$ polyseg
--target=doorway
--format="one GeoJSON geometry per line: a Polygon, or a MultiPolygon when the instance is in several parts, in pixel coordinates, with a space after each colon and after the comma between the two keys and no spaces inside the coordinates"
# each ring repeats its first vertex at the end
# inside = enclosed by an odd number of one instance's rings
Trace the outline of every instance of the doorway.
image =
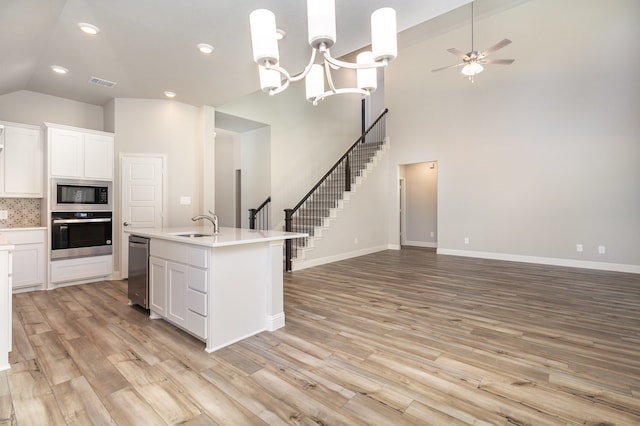
{"type": "Polygon", "coordinates": [[[400,215],[400,246],[408,246],[437,248],[438,234],[437,230],[438,180],[438,161],[430,161],[418,163],[399,165],[399,179],[400,203],[399,209],[400,215]]]}

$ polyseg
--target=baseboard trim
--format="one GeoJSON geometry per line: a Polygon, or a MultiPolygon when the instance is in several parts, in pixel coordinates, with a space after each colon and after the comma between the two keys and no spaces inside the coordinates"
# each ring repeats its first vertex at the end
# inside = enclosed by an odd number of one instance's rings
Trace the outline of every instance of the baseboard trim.
{"type": "Polygon", "coordinates": [[[436,242],[432,242],[412,241],[405,241],[403,245],[408,246],[416,247],[431,248],[437,248],[437,244],[436,242]]]}
{"type": "Polygon", "coordinates": [[[569,259],[544,257],[488,252],[460,250],[453,249],[437,248],[437,254],[498,260],[550,265],[608,271],[629,273],[640,274],[640,265],[623,264],[603,262],[588,261],[569,259]]]}
{"type": "Polygon", "coordinates": [[[294,271],[305,269],[307,268],[335,262],[378,252],[386,250],[390,248],[390,246],[385,244],[380,246],[372,247],[360,250],[348,252],[326,257],[314,259],[294,260],[292,267],[294,271]]]}
{"type": "Polygon", "coordinates": [[[282,312],[275,315],[268,315],[266,319],[266,330],[269,331],[274,331],[285,326],[285,316],[284,312],[282,312]]]}

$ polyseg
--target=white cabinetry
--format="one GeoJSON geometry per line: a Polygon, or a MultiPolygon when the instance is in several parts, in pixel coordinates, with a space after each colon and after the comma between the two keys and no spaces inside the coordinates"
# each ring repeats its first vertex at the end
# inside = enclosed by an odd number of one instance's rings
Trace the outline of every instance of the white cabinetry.
{"type": "Polygon", "coordinates": [[[20,197],[39,198],[43,197],[43,141],[41,128],[37,127],[4,122],[0,122],[0,197],[20,197]]]}
{"type": "Polygon", "coordinates": [[[207,311],[209,250],[204,247],[192,246],[168,241],[154,240],[150,246],[150,308],[152,312],[202,339],[207,339],[207,311]]]}
{"type": "Polygon", "coordinates": [[[151,311],[162,317],[166,317],[166,276],[167,264],[166,260],[161,259],[151,256],[149,260],[149,303],[151,311]]]}
{"type": "Polygon", "coordinates": [[[113,270],[112,261],[112,255],[86,257],[56,260],[51,261],[50,280],[51,285],[49,289],[66,285],[93,282],[101,279],[108,280],[113,270]]]}
{"type": "Polygon", "coordinates": [[[6,244],[6,241],[0,241],[0,371],[5,370],[10,368],[8,355],[12,348],[12,298],[11,293],[12,265],[12,260],[11,245],[6,244]]]}
{"type": "Polygon", "coordinates": [[[40,290],[45,288],[45,267],[46,263],[45,250],[45,229],[8,229],[2,231],[2,235],[14,245],[12,266],[13,266],[12,288],[14,293],[35,290],[40,290]]]}
{"type": "Polygon", "coordinates": [[[48,128],[49,172],[50,177],[62,177],[84,179],[96,179],[113,180],[113,164],[114,136],[110,133],[100,132],[55,125],[47,124],[48,128]]]}

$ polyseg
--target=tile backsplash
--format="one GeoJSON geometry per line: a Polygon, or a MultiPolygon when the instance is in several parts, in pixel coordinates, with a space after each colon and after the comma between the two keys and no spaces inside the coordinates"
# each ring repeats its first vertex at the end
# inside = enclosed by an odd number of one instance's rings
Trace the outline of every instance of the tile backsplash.
{"type": "Polygon", "coordinates": [[[8,219],[0,219],[0,228],[41,227],[41,205],[42,199],[36,198],[0,198],[0,210],[4,210],[8,211],[8,219]]]}

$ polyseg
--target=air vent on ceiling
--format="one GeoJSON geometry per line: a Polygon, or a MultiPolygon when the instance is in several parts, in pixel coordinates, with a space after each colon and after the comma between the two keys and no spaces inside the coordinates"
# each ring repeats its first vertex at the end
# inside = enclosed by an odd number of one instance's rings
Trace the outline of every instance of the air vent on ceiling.
{"type": "Polygon", "coordinates": [[[103,87],[112,88],[118,83],[96,77],[91,77],[89,81],[87,81],[91,84],[103,87]]]}

